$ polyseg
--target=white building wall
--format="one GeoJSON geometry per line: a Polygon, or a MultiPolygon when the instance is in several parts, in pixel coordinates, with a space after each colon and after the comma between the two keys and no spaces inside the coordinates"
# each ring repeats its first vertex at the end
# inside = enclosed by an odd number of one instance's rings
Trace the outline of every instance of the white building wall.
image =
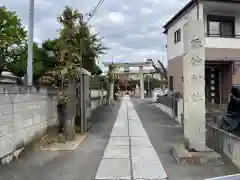
{"type": "Polygon", "coordinates": [[[180,19],[172,26],[168,29],[167,38],[167,58],[170,59],[174,58],[174,57],[183,55],[184,52],[183,47],[183,37],[184,39],[183,28],[184,24],[190,19],[195,20],[197,19],[197,6],[196,6],[190,10],[187,14],[180,19]],[[179,29],[181,29],[181,41],[175,44],[174,41],[174,32],[178,30],[179,29]]]}
{"type": "MultiPolygon", "coordinates": [[[[204,18],[204,23],[205,33],[207,33],[207,14],[215,15],[228,16],[233,16],[236,18],[235,25],[235,34],[239,37],[233,38],[211,37],[205,37],[205,47],[208,48],[240,48],[239,43],[240,45],[240,10],[237,13],[235,10],[231,11],[230,10],[226,8],[225,12],[221,9],[213,11],[211,11],[207,10],[208,6],[208,4],[201,4],[200,2],[199,7],[199,19],[204,18]]],[[[168,60],[173,58],[177,56],[182,56],[184,53],[183,45],[184,43],[184,36],[183,31],[182,29],[185,23],[189,20],[196,20],[197,18],[197,4],[195,7],[190,10],[187,14],[180,19],[172,26],[168,29],[167,38],[167,54],[168,60]],[[174,40],[174,32],[178,30],[179,29],[181,29],[181,41],[175,45],[174,40]]],[[[239,8],[237,7],[236,9],[240,9],[240,5],[239,4],[239,8]]],[[[193,29],[197,27],[192,27],[193,29]]]]}

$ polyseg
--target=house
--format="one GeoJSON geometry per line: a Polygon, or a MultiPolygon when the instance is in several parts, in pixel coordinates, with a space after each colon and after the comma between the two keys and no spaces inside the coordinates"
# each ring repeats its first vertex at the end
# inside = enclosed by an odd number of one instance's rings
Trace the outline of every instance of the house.
{"type": "Polygon", "coordinates": [[[192,0],[184,7],[164,25],[164,32],[167,36],[167,50],[168,66],[169,90],[171,91],[183,93],[184,72],[183,71],[183,57],[185,53],[184,42],[186,38],[186,31],[184,31],[184,26],[191,20],[200,20],[204,24],[200,27],[193,26],[189,28],[194,31],[198,28],[204,28],[203,46],[205,49],[205,92],[207,104],[212,104],[219,105],[226,104],[228,100],[229,91],[232,85],[240,84],[240,72],[239,68],[240,52],[240,0],[192,0]]]}

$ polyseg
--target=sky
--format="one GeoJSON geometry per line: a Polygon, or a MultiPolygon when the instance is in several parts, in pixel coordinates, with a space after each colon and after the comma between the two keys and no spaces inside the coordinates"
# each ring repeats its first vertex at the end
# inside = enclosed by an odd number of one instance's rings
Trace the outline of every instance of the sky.
{"type": "MultiPolygon", "coordinates": [[[[89,22],[92,32],[98,32],[103,39],[103,43],[109,48],[106,55],[101,56],[99,63],[107,61],[114,62],[140,62],[144,61],[148,58],[151,58],[155,60],[160,59],[167,65],[166,56],[166,36],[162,33],[163,31],[162,26],[190,0],[105,0],[101,6],[89,22]]],[[[40,43],[44,40],[49,38],[51,39],[58,36],[58,30],[60,27],[56,19],[57,16],[60,15],[64,7],[67,6],[78,9],[81,13],[85,14],[91,11],[95,7],[99,0],[35,0],[34,38],[35,41],[40,43]]],[[[14,11],[20,16],[23,24],[27,27],[28,21],[28,8],[29,0],[0,0],[0,5],[6,6],[9,10],[14,11]]]]}

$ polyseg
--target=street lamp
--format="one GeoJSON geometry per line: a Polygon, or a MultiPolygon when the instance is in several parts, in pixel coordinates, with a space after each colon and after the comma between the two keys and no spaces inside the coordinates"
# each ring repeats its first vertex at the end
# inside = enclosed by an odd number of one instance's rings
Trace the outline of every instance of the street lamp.
{"type": "Polygon", "coordinates": [[[33,58],[33,39],[34,23],[34,0],[29,0],[29,14],[28,31],[28,52],[27,69],[27,84],[28,86],[32,86],[33,72],[32,66],[33,58]]]}

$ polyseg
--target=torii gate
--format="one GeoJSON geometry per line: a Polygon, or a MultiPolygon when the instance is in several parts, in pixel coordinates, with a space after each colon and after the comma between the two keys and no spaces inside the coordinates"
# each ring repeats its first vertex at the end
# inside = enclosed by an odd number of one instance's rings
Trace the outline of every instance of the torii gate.
{"type": "MultiPolygon", "coordinates": [[[[131,73],[129,70],[130,67],[137,67],[139,68],[139,72],[138,73],[140,77],[140,89],[141,99],[144,99],[144,73],[149,73],[151,71],[145,72],[144,72],[143,67],[152,67],[152,62],[146,61],[144,62],[140,62],[124,63],[125,62],[121,63],[107,62],[103,62],[103,65],[106,67],[110,67],[108,66],[113,65],[117,67],[123,67],[124,69],[124,73],[128,74],[132,74],[131,73]]],[[[114,74],[119,74],[116,72],[114,72],[114,74]]]]}

